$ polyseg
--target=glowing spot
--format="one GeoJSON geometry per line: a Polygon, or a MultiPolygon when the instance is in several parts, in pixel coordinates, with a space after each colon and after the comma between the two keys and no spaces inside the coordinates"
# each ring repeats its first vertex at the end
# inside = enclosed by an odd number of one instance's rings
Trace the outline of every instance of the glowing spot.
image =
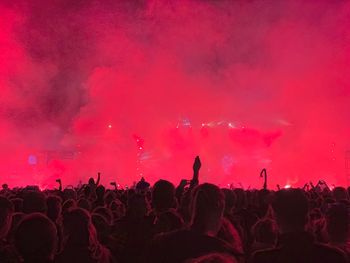
{"type": "Polygon", "coordinates": [[[283,187],[286,189],[292,188],[291,187],[291,185],[289,184],[287,184],[283,187]]]}
{"type": "Polygon", "coordinates": [[[111,123],[110,125],[109,123],[108,128],[111,129],[112,127],[111,123]]]}
{"type": "Polygon", "coordinates": [[[37,163],[37,157],[34,155],[29,155],[28,159],[28,163],[31,165],[36,165],[37,163]]]}

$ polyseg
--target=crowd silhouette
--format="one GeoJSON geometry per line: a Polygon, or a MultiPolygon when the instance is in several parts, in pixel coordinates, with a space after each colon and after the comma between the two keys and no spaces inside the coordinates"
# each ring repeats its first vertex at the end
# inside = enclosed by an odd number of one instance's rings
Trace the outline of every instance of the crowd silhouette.
{"type": "Polygon", "coordinates": [[[14,188],[10,189],[5,183],[0,193],[0,262],[46,263],[50,262],[85,263],[142,263],[182,263],[227,263],[245,262],[258,263],[269,262],[273,263],[350,262],[349,224],[350,206],[350,188],[336,187],[331,190],[327,187],[314,186],[297,189],[268,190],[265,185],[262,190],[234,188],[220,188],[213,184],[199,183],[200,159],[196,157],[193,166],[193,175],[191,180],[182,180],[176,188],[170,181],[160,179],[152,186],[143,178],[131,189],[118,189],[114,182],[115,189],[107,190],[100,182],[100,172],[96,181],[91,177],[87,184],[75,188],[71,187],[63,189],[61,180],[57,180],[60,188],[40,191],[37,187],[14,188]]]}

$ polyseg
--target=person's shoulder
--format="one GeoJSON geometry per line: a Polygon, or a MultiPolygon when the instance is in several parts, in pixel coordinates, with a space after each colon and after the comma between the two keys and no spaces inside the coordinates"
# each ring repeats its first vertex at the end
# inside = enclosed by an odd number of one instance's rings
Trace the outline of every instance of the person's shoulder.
{"type": "Polygon", "coordinates": [[[317,253],[323,258],[331,258],[332,260],[332,262],[347,262],[347,257],[345,253],[341,250],[335,247],[329,245],[317,243],[315,245],[316,250],[317,248],[317,253]]]}

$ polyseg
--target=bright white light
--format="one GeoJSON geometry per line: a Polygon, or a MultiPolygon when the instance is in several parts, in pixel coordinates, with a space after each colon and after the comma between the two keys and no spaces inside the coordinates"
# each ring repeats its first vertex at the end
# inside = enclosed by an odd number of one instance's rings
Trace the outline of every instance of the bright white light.
{"type": "Polygon", "coordinates": [[[287,184],[283,187],[286,189],[292,188],[291,187],[291,185],[287,184]]]}
{"type": "Polygon", "coordinates": [[[110,125],[109,123],[108,128],[111,129],[112,127],[111,123],[110,125]]]}

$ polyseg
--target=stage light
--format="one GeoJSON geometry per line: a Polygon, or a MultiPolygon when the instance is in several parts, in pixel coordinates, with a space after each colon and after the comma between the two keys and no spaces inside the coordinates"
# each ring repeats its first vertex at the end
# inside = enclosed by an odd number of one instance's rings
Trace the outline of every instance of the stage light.
{"type": "Polygon", "coordinates": [[[29,155],[28,159],[28,163],[31,165],[36,165],[37,163],[37,157],[34,155],[29,155]]]}
{"type": "Polygon", "coordinates": [[[110,125],[109,123],[108,128],[111,129],[112,127],[111,123],[110,125]]]}
{"type": "Polygon", "coordinates": [[[291,185],[287,184],[283,187],[286,189],[292,188],[291,187],[291,185]]]}

